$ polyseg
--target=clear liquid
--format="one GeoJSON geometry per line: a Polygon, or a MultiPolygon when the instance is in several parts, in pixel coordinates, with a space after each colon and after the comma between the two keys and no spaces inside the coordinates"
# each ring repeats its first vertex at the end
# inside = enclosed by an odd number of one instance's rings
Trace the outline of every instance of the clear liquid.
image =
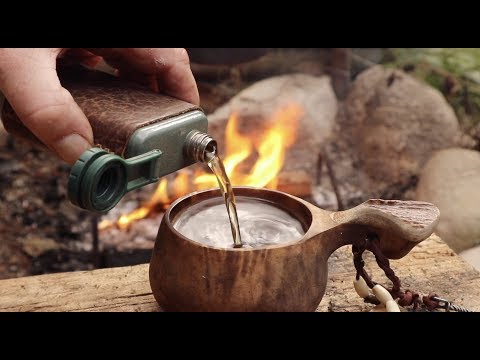
{"type": "MultiPolygon", "coordinates": [[[[242,223],[240,230],[242,238],[243,248],[254,248],[269,245],[278,245],[297,241],[301,239],[305,233],[300,222],[286,211],[260,199],[240,196],[237,199],[237,211],[242,223]]],[[[173,227],[184,236],[194,241],[217,248],[232,248],[230,232],[230,222],[221,198],[212,198],[193,205],[184,210],[173,219],[173,227]]]]}
{"type": "Polygon", "coordinates": [[[238,248],[242,247],[242,242],[237,213],[235,197],[233,191],[231,183],[226,173],[223,163],[216,153],[216,152],[210,152],[206,154],[208,166],[215,175],[217,179],[221,193],[223,195],[230,223],[231,232],[232,234],[234,247],[238,248]]]}

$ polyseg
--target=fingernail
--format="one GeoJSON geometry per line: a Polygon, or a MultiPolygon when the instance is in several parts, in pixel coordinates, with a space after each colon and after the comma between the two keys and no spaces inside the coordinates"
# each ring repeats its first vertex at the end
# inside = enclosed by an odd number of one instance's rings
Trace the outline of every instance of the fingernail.
{"type": "Polygon", "coordinates": [[[60,157],[68,163],[73,164],[80,157],[82,153],[93,146],[85,138],[78,134],[71,134],[56,142],[53,146],[54,149],[60,157]]]}

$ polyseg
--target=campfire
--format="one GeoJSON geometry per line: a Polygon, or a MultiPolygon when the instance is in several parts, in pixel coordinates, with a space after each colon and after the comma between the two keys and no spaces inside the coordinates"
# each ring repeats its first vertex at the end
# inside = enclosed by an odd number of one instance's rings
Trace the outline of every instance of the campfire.
{"type": "MultiPolygon", "coordinates": [[[[286,151],[294,144],[299,120],[303,114],[303,110],[299,105],[292,103],[281,108],[273,114],[269,122],[269,127],[260,134],[243,134],[240,130],[241,114],[234,112],[229,118],[225,131],[225,139],[218,144],[226,150],[221,154],[227,174],[233,186],[246,186],[263,187],[276,190],[278,182],[278,175],[283,167],[286,151]]],[[[193,169],[183,169],[177,172],[173,180],[169,181],[166,177],[161,179],[151,198],[132,212],[122,215],[115,221],[104,219],[98,225],[99,231],[115,226],[121,229],[126,229],[134,222],[159,211],[165,210],[168,205],[180,197],[194,191],[218,187],[217,181],[214,175],[207,170],[206,166],[197,166],[193,169]]]]}

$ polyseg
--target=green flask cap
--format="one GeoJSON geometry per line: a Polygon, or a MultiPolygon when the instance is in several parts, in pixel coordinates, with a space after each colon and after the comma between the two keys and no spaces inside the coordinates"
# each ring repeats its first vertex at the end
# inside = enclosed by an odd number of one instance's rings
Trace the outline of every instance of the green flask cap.
{"type": "Polygon", "coordinates": [[[68,184],[68,195],[71,202],[80,207],[91,211],[100,212],[105,212],[113,208],[127,192],[157,181],[159,180],[159,174],[160,170],[159,161],[162,152],[157,149],[152,150],[146,153],[128,159],[124,159],[118,155],[112,154],[98,147],[94,147],[84,152],[71,169],[68,184]]]}

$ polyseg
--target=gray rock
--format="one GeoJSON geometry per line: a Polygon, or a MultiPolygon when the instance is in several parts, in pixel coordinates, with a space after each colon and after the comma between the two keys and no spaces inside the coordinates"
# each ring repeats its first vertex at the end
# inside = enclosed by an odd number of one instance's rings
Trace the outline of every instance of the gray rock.
{"type": "Polygon", "coordinates": [[[355,82],[348,96],[346,103],[346,108],[348,120],[351,125],[354,144],[364,168],[368,175],[375,179],[390,183],[405,183],[411,175],[416,175],[431,153],[436,150],[451,147],[458,134],[458,122],[453,110],[439,91],[417,80],[401,71],[375,66],[361,74],[355,82]]]}
{"type": "MultiPolygon", "coordinates": [[[[432,152],[441,149],[451,147],[455,144],[459,135],[457,117],[440,92],[426,84],[417,80],[402,71],[375,66],[361,73],[353,84],[337,119],[339,126],[331,148],[332,163],[337,174],[342,188],[351,187],[350,192],[356,189],[361,190],[366,197],[402,198],[409,189],[415,186],[416,178],[432,152]]],[[[346,204],[352,205],[347,199],[346,204]]]]}
{"type": "Polygon", "coordinates": [[[426,164],[420,176],[416,192],[417,200],[432,202],[440,209],[440,219],[436,232],[452,249],[458,252],[468,249],[480,243],[480,153],[470,149],[452,148],[436,152],[426,164]]]}

